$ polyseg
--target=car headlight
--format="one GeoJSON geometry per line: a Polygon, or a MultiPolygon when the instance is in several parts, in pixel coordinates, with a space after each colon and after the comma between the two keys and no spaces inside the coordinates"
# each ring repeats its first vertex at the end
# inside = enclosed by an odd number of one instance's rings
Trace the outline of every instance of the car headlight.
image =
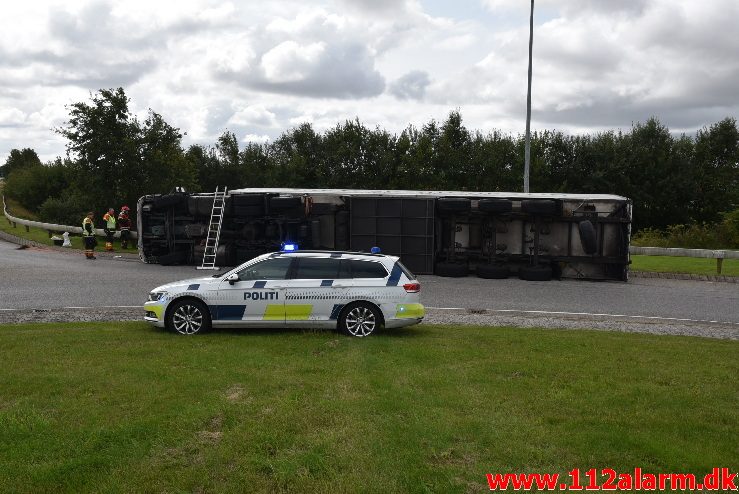
{"type": "Polygon", "coordinates": [[[164,299],[164,298],[167,294],[167,292],[150,292],[148,296],[148,300],[151,301],[159,301],[164,299]]]}

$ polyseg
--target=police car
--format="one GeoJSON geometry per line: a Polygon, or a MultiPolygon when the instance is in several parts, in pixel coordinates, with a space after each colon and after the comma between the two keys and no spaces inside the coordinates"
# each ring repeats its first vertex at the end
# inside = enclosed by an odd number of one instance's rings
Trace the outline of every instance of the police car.
{"type": "Polygon", "coordinates": [[[179,281],[154,288],[145,304],[145,321],[181,334],[194,334],[206,331],[211,327],[311,327],[336,328],[350,336],[363,337],[371,335],[378,327],[395,328],[420,323],[424,316],[424,308],[419,299],[420,284],[412,273],[394,256],[368,253],[323,251],[281,251],[257,257],[228,272],[208,277],[179,281]]]}

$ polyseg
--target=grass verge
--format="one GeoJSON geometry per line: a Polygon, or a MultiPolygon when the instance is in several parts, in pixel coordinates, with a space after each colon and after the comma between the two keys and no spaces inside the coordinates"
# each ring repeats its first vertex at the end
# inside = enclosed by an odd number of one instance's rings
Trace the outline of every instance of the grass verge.
{"type": "Polygon", "coordinates": [[[618,471],[687,472],[705,474],[714,466],[739,467],[738,342],[693,338],[597,332],[442,326],[424,326],[388,332],[363,340],[345,338],[330,332],[227,330],[190,338],[170,335],[139,322],[0,326],[0,356],[4,369],[0,385],[0,492],[278,492],[462,492],[487,490],[485,472],[566,472],[574,468],[613,468],[618,471]]]}
{"type": "MultiPolygon", "coordinates": [[[[26,232],[26,227],[22,225],[18,225],[13,227],[0,211],[0,231],[1,231],[46,245],[53,245],[53,242],[50,238],[46,230],[30,227],[26,232]]],[[[25,208],[19,203],[13,199],[6,196],[5,199],[8,210],[10,214],[16,217],[35,221],[39,221],[37,215],[25,208]]],[[[82,237],[70,235],[70,240],[74,249],[83,249],[82,237]]],[[[2,194],[4,184],[0,181],[0,194],[2,194]]],[[[60,232],[53,235],[61,236],[60,232]]],[[[2,205],[0,200],[0,209],[2,205]]]]}
{"type": "MultiPolygon", "coordinates": [[[[694,274],[717,275],[716,259],[660,256],[631,255],[632,260],[631,269],[637,271],[676,273],[694,274]]],[[[739,260],[735,259],[724,259],[722,266],[722,275],[733,276],[739,276],[739,260]]]]}
{"type": "MultiPolygon", "coordinates": [[[[12,224],[9,224],[6,218],[2,217],[0,220],[0,231],[8,233],[25,239],[32,240],[41,244],[48,245],[54,245],[46,230],[30,227],[26,232],[26,227],[22,225],[17,225],[17,227],[13,227],[12,224]]],[[[73,249],[83,249],[82,237],[69,234],[73,249]]],[[[61,237],[61,233],[55,232],[54,235],[61,237]]]]}

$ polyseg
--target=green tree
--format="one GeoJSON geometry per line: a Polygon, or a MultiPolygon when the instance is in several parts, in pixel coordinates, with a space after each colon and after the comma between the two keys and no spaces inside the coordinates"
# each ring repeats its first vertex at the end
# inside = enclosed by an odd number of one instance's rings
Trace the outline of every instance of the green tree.
{"type": "Polygon", "coordinates": [[[739,208],[739,131],[736,120],[732,118],[728,118],[701,130],[697,134],[695,143],[696,205],[696,220],[713,222],[719,219],[720,213],[730,211],[739,208]]]}
{"type": "Polygon", "coordinates": [[[17,168],[8,176],[5,188],[7,195],[17,200],[24,206],[33,211],[39,211],[39,206],[49,198],[62,196],[72,180],[70,173],[69,163],[57,158],[54,162],[44,165],[35,165],[17,168]]]}
{"type": "Polygon", "coordinates": [[[4,166],[0,166],[0,177],[7,178],[13,171],[33,166],[39,166],[42,164],[36,152],[30,148],[25,148],[21,150],[15,149],[11,150],[4,166]]]}
{"type": "MultiPolygon", "coordinates": [[[[177,128],[172,127],[158,114],[150,110],[148,117],[140,131],[139,144],[141,160],[141,173],[136,177],[131,177],[134,182],[134,190],[138,193],[142,191],[169,191],[179,185],[191,191],[198,190],[198,177],[196,165],[185,157],[181,144],[182,135],[177,128]]],[[[130,197],[126,199],[130,204],[139,197],[130,197]]]]}
{"type": "Polygon", "coordinates": [[[141,129],[139,124],[130,113],[128,106],[129,101],[122,88],[108,90],[103,89],[91,97],[92,103],[79,102],[68,106],[70,117],[65,127],[57,128],[57,132],[68,139],[67,150],[68,154],[74,161],[74,166],[77,177],[76,184],[82,196],[88,198],[91,208],[100,209],[127,201],[141,192],[141,181],[150,178],[142,175],[139,142],[141,129]]]}

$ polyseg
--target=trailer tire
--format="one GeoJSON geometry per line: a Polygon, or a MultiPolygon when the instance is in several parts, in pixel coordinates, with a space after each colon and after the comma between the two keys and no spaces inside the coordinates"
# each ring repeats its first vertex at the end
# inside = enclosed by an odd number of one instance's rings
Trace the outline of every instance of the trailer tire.
{"type": "Polygon", "coordinates": [[[523,200],[521,203],[521,210],[526,213],[533,215],[556,216],[560,214],[560,205],[557,201],[548,199],[544,200],[523,200]]]}
{"type": "Polygon", "coordinates": [[[348,250],[349,246],[349,235],[348,226],[345,224],[337,224],[335,227],[335,249],[340,251],[344,251],[348,250]]]}
{"type": "Polygon", "coordinates": [[[187,201],[187,197],[183,195],[177,194],[172,194],[170,195],[163,195],[158,197],[153,200],[152,205],[152,210],[158,210],[171,208],[179,205],[187,201]]]}
{"type": "Polygon", "coordinates": [[[232,201],[234,206],[244,207],[245,206],[264,206],[264,196],[260,194],[235,194],[231,196],[232,201]]]}
{"type": "Polygon", "coordinates": [[[302,202],[300,197],[282,197],[278,196],[276,197],[271,197],[269,201],[270,211],[284,211],[293,209],[298,208],[302,206],[302,202]]]}
{"type": "Polygon", "coordinates": [[[582,247],[586,254],[591,255],[597,253],[597,239],[595,225],[589,220],[585,220],[580,222],[578,226],[579,230],[582,247]]]}
{"type": "Polygon", "coordinates": [[[349,222],[349,212],[344,210],[342,210],[337,212],[335,218],[335,222],[336,226],[347,226],[349,222]]]}
{"type": "Polygon", "coordinates": [[[510,213],[512,210],[512,203],[510,200],[492,199],[481,199],[478,203],[478,209],[482,212],[499,214],[510,213]]]}
{"type": "Polygon", "coordinates": [[[552,278],[552,270],[551,266],[545,265],[537,265],[535,266],[523,266],[519,268],[519,278],[523,280],[532,281],[550,281],[552,278]]]}
{"type": "Polygon", "coordinates": [[[235,206],[233,213],[234,217],[253,217],[260,216],[264,215],[264,209],[262,205],[257,206],[255,205],[251,205],[249,206],[235,206]]]}
{"type": "Polygon", "coordinates": [[[188,211],[190,215],[194,216],[198,216],[199,214],[199,198],[195,196],[191,196],[189,197],[188,198],[188,211]]]}
{"type": "Polygon", "coordinates": [[[467,264],[456,263],[450,262],[441,262],[436,264],[434,271],[434,274],[444,277],[466,277],[468,274],[468,268],[467,264]]]}
{"type": "Polygon", "coordinates": [[[471,207],[471,200],[466,198],[441,198],[437,200],[437,209],[441,212],[466,212],[470,211],[471,207]]]}
{"type": "Polygon", "coordinates": [[[476,269],[476,273],[479,278],[488,279],[503,279],[508,278],[510,274],[510,268],[506,265],[492,263],[494,264],[482,264],[478,265],[476,269]]]}

